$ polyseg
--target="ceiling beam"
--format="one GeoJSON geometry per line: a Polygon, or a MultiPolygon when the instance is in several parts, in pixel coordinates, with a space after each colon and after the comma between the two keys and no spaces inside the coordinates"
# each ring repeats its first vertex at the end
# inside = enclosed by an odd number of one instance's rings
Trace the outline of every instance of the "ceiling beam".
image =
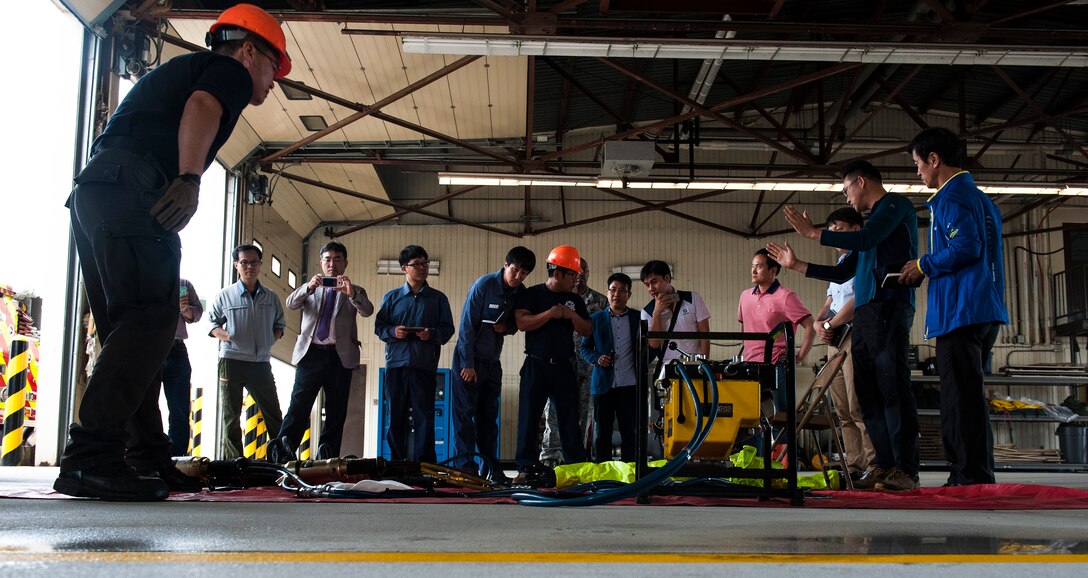
{"type": "MultiPolygon", "coordinates": [[[[457,146],[484,156],[492,158],[517,169],[521,168],[519,161],[512,158],[503,156],[472,144],[468,142],[421,126],[379,111],[371,113],[371,116],[390,123],[457,146]]],[[[344,107],[361,112],[368,110],[366,105],[348,100],[338,96],[287,78],[276,79],[276,82],[344,107]]],[[[161,39],[166,42],[194,52],[208,51],[207,49],[177,37],[167,34],[162,34],[161,39]]]]}
{"type": "Polygon", "coordinates": [[[464,57],[422,78],[370,105],[364,105],[364,110],[359,111],[295,143],[268,155],[260,160],[261,163],[270,163],[285,155],[295,151],[346,126],[366,117],[378,112],[383,108],[437,81],[479,59],[479,55],[464,57]]]}
{"type": "Polygon", "coordinates": [[[831,153],[828,158],[832,158],[880,112],[884,110],[890,101],[919,73],[924,69],[924,65],[918,64],[912,70],[887,96],[880,105],[873,109],[863,120],[831,153]]]}
{"type": "Polygon", "coordinates": [[[715,110],[706,107],[691,99],[676,93],[635,71],[630,70],[610,59],[598,58],[596,60],[663,94],[679,102],[688,106],[700,116],[708,116],[763,143],[803,162],[810,164],[818,164],[818,160],[806,149],[793,150],[779,143],[726,117],[715,110]]]}
{"type": "Polygon", "coordinates": [[[514,237],[522,237],[519,233],[501,229],[430,211],[415,208],[411,206],[340,187],[286,172],[280,172],[279,177],[285,179],[310,185],[319,188],[353,197],[411,212],[491,232],[514,237]]]}
{"type": "Polygon", "coordinates": [[[345,235],[381,224],[381,223],[396,219],[407,214],[454,198],[482,187],[478,185],[473,185],[449,192],[433,199],[412,205],[408,209],[400,210],[385,216],[374,219],[365,223],[353,226],[332,235],[333,238],[345,235]]]}
{"type": "Polygon", "coordinates": [[[1088,158],[1088,151],[1078,142],[1055,122],[1047,113],[1044,107],[1037,104],[1034,99],[1030,96],[1012,79],[999,67],[992,66],[993,71],[1020,96],[1030,107],[1043,116],[1042,122],[1053,128],[1062,138],[1065,142],[1078,151],[1086,158],[1088,158]]]}
{"type": "MultiPolygon", "coordinates": [[[[621,129],[633,129],[634,126],[625,120],[622,115],[613,109],[598,96],[577,79],[573,72],[574,57],[568,57],[568,69],[564,70],[551,57],[538,57],[549,67],[564,78],[564,95],[567,95],[566,88],[568,84],[575,87],[585,96],[615,120],[621,129]]],[[[670,153],[655,143],[655,148],[657,152],[663,159],[667,159],[670,153]]],[[[642,133],[637,136],[642,140],[653,140],[642,133]]],[[[565,117],[561,108],[560,121],[565,122],[565,117]]]]}
{"type": "Polygon", "coordinates": [[[609,188],[599,188],[598,190],[611,194],[618,197],[641,205],[645,207],[650,207],[661,212],[692,222],[721,231],[744,237],[748,236],[745,233],[722,225],[669,208],[658,207],[655,203],[640,198],[621,191],[609,188]]]}
{"type": "Polygon", "coordinates": [[[723,194],[732,191],[724,190],[715,190],[659,203],[650,203],[650,206],[645,206],[576,221],[564,225],[560,225],[539,229],[534,233],[538,235],[549,232],[571,228],[584,225],[591,224],[649,211],[654,211],[680,204],[690,202],[723,194]]]}

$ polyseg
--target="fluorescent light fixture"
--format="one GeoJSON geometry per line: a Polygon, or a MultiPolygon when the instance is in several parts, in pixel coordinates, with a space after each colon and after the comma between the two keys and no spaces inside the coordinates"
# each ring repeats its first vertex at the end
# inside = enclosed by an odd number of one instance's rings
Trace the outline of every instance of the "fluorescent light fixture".
{"type": "Polygon", "coordinates": [[[611,268],[611,273],[621,273],[626,275],[637,281],[640,277],[642,265],[619,265],[611,268]]]}
{"type": "Polygon", "coordinates": [[[542,37],[476,34],[455,35],[402,35],[402,48],[405,53],[501,56],[555,56],[719,60],[835,62],[843,63],[1029,66],[1056,67],[1088,67],[1088,49],[1081,47],[1053,47],[981,45],[943,45],[872,43],[867,44],[824,42],[791,43],[729,39],[708,39],[693,43],[629,39],[596,42],[570,37],[542,37]]]}
{"type": "MultiPolygon", "coordinates": [[[[399,275],[404,274],[397,259],[379,259],[377,262],[377,274],[382,275],[399,275]]],[[[437,277],[440,273],[440,262],[435,260],[429,261],[428,274],[437,277]]]]}
{"type": "MultiPolygon", "coordinates": [[[[696,180],[692,181],[657,179],[626,180],[601,177],[568,175],[439,172],[439,184],[446,185],[522,186],[571,186],[609,189],[766,191],[812,193],[840,193],[843,186],[838,179],[832,178],[822,181],[785,180],[781,181],[747,180],[720,181],[716,180],[696,180]]],[[[1088,188],[1082,187],[1060,186],[1050,183],[978,183],[980,189],[987,194],[1088,196],[1088,188]]],[[[885,182],[885,188],[890,192],[902,194],[930,195],[935,192],[921,184],[895,183],[885,182]]]]}
{"type": "MultiPolygon", "coordinates": [[[[643,265],[621,265],[613,266],[610,271],[612,273],[622,273],[630,277],[637,283],[640,279],[641,272],[643,265]]],[[[669,267],[671,275],[674,279],[676,276],[676,272],[674,267],[670,264],[666,263],[669,267]]]]}
{"type": "Polygon", "coordinates": [[[573,186],[596,187],[598,178],[594,176],[576,176],[541,174],[467,173],[460,173],[438,172],[439,185],[464,186],[480,185],[485,186],[573,186]]]}

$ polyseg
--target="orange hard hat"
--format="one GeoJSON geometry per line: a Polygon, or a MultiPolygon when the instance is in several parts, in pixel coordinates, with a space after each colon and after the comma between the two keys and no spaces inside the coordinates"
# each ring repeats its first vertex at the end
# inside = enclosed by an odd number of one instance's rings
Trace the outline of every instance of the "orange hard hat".
{"type": "Polygon", "coordinates": [[[292,67],[290,58],[287,53],[285,36],[277,20],[270,14],[261,8],[251,4],[242,3],[224,10],[210,28],[206,41],[209,46],[214,42],[220,42],[234,38],[215,35],[222,26],[236,27],[258,36],[274,48],[278,53],[278,62],[279,68],[275,75],[275,79],[285,77],[290,72],[292,67]]]}
{"type": "Polygon", "coordinates": [[[571,246],[563,245],[554,248],[548,255],[546,263],[572,270],[578,273],[582,273],[581,263],[581,259],[577,249],[571,246]]]}

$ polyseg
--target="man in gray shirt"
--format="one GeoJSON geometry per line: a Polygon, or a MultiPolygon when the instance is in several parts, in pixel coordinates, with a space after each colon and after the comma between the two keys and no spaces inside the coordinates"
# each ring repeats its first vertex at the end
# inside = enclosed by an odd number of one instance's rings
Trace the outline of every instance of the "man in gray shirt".
{"type": "Polygon", "coordinates": [[[278,432],[283,421],[270,362],[270,352],[274,343],[283,336],[286,323],[279,296],[258,282],[262,260],[262,251],[254,245],[240,245],[232,251],[234,266],[239,278],[238,282],[221,290],[216,296],[209,311],[209,318],[213,326],[210,335],[220,339],[219,356],[219,405],[222,422],[219,436],[222,459],[234,459],[242,455],[241,432],[239,419],[242,403],[242,388],[249,390],[262,414],[269,432],[278,432]]]}

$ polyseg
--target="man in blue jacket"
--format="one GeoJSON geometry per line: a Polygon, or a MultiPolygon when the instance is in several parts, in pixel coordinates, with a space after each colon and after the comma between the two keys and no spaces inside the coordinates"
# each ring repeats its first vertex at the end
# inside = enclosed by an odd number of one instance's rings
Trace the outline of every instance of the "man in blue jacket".
{"type": "Polygon", "coordinates": [[[932,127],[919,133],[907,146],[925,186],[938,190],[925,202],[931,213],[929,253],[903,266],[901,283],[919,282],[923,276],[929,277],[925,337],[936,339],[937,364],[941,386],[941,424],[943,444],[951,468],[947,486],[994,483],[992,437],[984,385],[983,368],[997,337],[1000,326],[1009,322],[1004,300],[1002,217],[994,203],[976,187],[971,174],[961,169],[966,159],[964,145],[950,130],[932,127]]]}
{"type": "Polygon", "coordinates": [[[591,315],[592,331],[590,336],[583,338],[579,349],[582,359],[593,367],[591,379],[591,393],[594,410],[595,454],[597,462],[612,460],[612,441],[613,421],[618,421],[621,438],[621,457],[624,462],[632,462],[637,460],[636,428],[637,395],[635,385],[637,380],[636,365],[636,348],[640,313],[626,307],[631,294],[632,279],[623,273],[614,273],[607,279],[607,294],[609,307],[591,315]]]}
{"type": "MultiPolygon", "coordinates": [[[[517,333],[513,309],[526,277],[534,270],[536,261],[535,254],[527,247],[517,246],[508,251],[502,269],[479,278],[471,286],[463,308],[452,365],[454,440],[454,456],[461,456],[477,451],[492,460],[495,466],[498,462],[498,419],[501,388],[502,369],[500,359],[505,336],[517,333]]],[[[476,465],[470,455],[452,464],[456,467],[476,469],[476,465]]]]}

